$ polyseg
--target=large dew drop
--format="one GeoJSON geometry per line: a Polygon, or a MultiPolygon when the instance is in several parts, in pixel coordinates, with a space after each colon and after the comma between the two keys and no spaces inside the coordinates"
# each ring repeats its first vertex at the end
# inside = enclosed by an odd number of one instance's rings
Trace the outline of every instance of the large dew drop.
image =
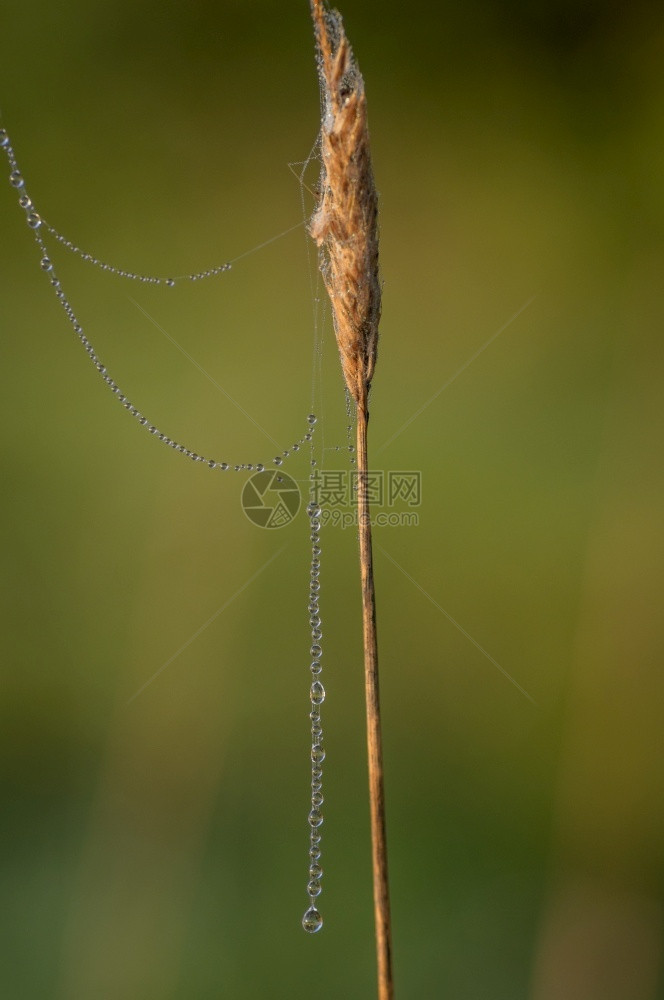
{"type": "Polygon", "coordinates": [[[323,927],[323,919],[319,911],[312,905],[305,913],[302,920],[302,925],[305,931],[312,934],[317,932],[323,927]]]}
{"type": "Polygon", "coordinates": [[[315,705],[319,705],[325,700],[325,690],[323,684],[319,681],[314,681],[310,690],[310,696],[311,702],[315,705]]]}
{"type": "Polygon", "coordinates": [[[308,818],[309,823],[312,828],[316,829],[322,825],[323,821],[323,815],[318,809],[314,808],[310,812],[308,818]]]}

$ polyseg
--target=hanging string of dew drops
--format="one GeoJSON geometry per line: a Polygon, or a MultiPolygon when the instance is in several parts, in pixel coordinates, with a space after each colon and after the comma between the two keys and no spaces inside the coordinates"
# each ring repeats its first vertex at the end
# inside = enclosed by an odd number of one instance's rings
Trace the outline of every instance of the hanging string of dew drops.
{"type": "MultiPolygon", "coordinates": [[[[0,129],[0,147],[6,154],[10,169],[9,182],[19,194],[19,202],[40,251],[40,267],[47,277],[58,301],[96,370],[114,395],[127,411],[156,438],[192,460],[219,471],[265,471],[265,462],[235,463],[208,458],[172,439],[152,424],[126,396],[108,372],[86,335],[62,287],[47,249],[42,233],[46,232],[69,251],[88,263],[116,276],[141,283],[172,288],[178,281],[196,281],[220,275],[230,270],[231,263],[217,265],[203,272],[196,272],[173,278],[141,274],[103,262],[90,253],[85,252],[47,223],[37,211],[28,192],[6,129],[0,129]]],[[[308,611],[311,634],[310,694],[311,746],[311,806],[308,817],[310,834],[307,890],[309,905],[301,922],[307,932],[314,933],[322,929],[323,919],[315,904],[321,892],[321,828],[323,821],[322,766],[325,756],[321,718],[321,706],[325,698],[325,691],[321,678],[322,632],[319,602],[320,578],[320,542],[321,508],[316,499],[315,472],[311,472],[307,515],[309,520],[311,547],[310,586],[308,611]]],[[[310,444],[311,466],[315,466],[313,439],[317,417],[311,413],[307,418],[307,431],[292,446],[273,458],[271,463],[278,467],[306,443],[310,444]]]]}
{"type": "MultiPolygon", "coordinates": [[[[321,716],[321,706],[325,699],[325,690],[321,679],[322,667],[322,623],[319,604],[321,546],[320,542],[321,508],[316,498],[316,476],[313,468],[310,476],[309,497],[307,512],[310,524],[311,557],[309,602],[308,609],[312,644],[310,650],[311,661],[310,665],[311,679],[310,691],[311,749],[311,808],[308,815],[309,833],[309,860],[307,890],[309,905],[302,919],[302,926],[308,933],[315,933],[323,927],[323,919],[316,904],[322,890],[321,881],[323,870],[320,864],[321,854],[321,828],[323,821],[322,767],[325,757],[321,716]]],[[[313,442],[311,448],[311,466],[315,465],[313,442]]]]}

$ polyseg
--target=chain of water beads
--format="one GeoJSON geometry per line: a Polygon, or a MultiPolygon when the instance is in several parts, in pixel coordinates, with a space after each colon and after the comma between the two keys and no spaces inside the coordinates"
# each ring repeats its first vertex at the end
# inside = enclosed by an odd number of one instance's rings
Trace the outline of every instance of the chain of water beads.
{"type": "Polygon", "coordinates": [[[323,874],[320,863],[321,851],[321,828],[323,821],[322,766],[325,756],[321,718],[321,706],[325,698],[325,690],[320,677],[322,671],[321,658],[323,650],[321,645],[322,633],[319,603],[320,579],[320,528],[321,508],[315,497],[315,474],[311,473],[310,500],[306,510],[310,521],[311,558],[309,614],[312,642],[310,652],[312,659],[310,666],[312,678],[310,689],[311,751],[311,809],[308,816],[310,845],[307,890],[310,904],[302,919],[303,928],[310,933],[316,933],[323,926],[323,919],[315,904],[322,889],[320,880],[323,874]]]}
{"type": "MultiPolygon", "coordinates": [[[[266,465],[262,462],[232,464],[207,457],[179,443],[162,432],[134,406],[110,375],[85,334],[61,286],[40,231],[43,227],[61,243],[84,259],[115,275],[146,283],[173,286],[177,280],[198,280],[230,269],[229,263],[202,273],[166,279],[127,272],[104,263],[81,251],[44,222],[26,191],[24,179],[21,173],[7,132],[0,128],[0,148],[5,151],[10,165],[9,183],[19,192],[19,204],[26,214],[27,225],[32,229],[41,253],[40,267],[49,277],[51,286],[77,336],[95,368],[111,391],[127,411],[157,439],[195,462],[204,464],[212,469],[242,471],[263,471],[266,465]]],[[[312,440],[316,418],[312,413],[308,418],[308,431],[289,449],[285,449],[271,461],[274,465],[281,466],[291,453],[297,452],[304,443],[312,440]]]]}
{"type": "Polygon", "coordinates": [[[85,261],[107,272],[126,279],[153,285],[163,285],[173,288],[178,281],[189,281],[193,282],[216,276],[231,270],[232,264],[227,262],[204,271],[169,278],[141,274],[121,269],[100,260],[93,255],[82,250],[42,219],[42,225],[54,239],[71,252],[85,261]]]}
{"type": "MultiPolygon", "coordinates": [[[[312,770],[311,785],[312,793],[309,817],[310,834],[309,863],[309,879],[307,887],[310,903],[301,923],[308,933],[315,933],[323,927],[323,919],[316,905],[317,898],[321,892],[320,880],[323,874],[320,864],[321,851],[320,846],[321,839],[320,830],[323,820],[321,809],[324,800],[322,793],[322,764],[325,758],[320,707],[325,698],[325,690],[321,681],[322,625],[319,608],[320,572],[320,545],[321,507],[316,498],[316,474],[313,470],[310,476],[310,501],[306,510],[310,520],[312,550],[310,584],[309,620],[313,644],[310,651],[312,658],[310,668],[312,675],[310,698],[312,706],[310,714],[312,743],[311,752],[312,770]]],[[[352,399],[346,389],[347,441],[351,467],[356,463],[352,441],[352,399]]],[[[311,449],[312,458],[311,465],[315,466],[312,444],[311,449]]]]}

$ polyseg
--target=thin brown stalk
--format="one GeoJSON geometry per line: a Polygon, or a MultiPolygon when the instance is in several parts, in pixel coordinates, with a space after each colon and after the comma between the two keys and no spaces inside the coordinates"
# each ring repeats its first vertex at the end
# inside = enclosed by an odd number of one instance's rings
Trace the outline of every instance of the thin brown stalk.
{"type": "Polygon", "coordinates": [[[370,511],[367,486],[368,463],[367,448],[368,411],[365,406],[357,406],[358,509],[361,577],[362,583],[363,625],[368,762],[372,839],[374,903],[378,973],[378,995],[381,1000],[392,1000],[394,995],[391,950],[391,931],[382,750],[375,592],[374,584],[370,511]]]}
{"type": "Polygon", "coordinates": [[[393,1000],[394,993],[391,956],[391,935],[380,709],[375,593],[373,568],[367,456],[368,398],[376,361],[381,299],[378,265],[377,196],[371,165],[364,82],[347,39],[339,13],[327,9],[322,0],[310,0],[316,35],[322,100],[320,201],[310,224],[310,233],[319,246],[322,275],[331,301],[335,331],[345,382],[357,406],[358,515],[362,598],[368,761],[379,1000],[393,1000]]]}

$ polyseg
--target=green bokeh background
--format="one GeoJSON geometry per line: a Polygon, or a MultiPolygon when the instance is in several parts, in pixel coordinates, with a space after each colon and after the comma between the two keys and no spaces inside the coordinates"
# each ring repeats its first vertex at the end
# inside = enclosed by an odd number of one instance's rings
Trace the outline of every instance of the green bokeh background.
{"type": "MultiPolygon", "coordinates": [[[[370,433],[376,468],[422,470],[420,526],[377,528],[377,574],[396,981],[400,1000],[650,1000],[661,996],[662,801],[662,345],[664,250],[663,18],[657,4],[483,2],[409,5],[349,2],[342,12],[365,75],[381,214],[384,309],[370,433]],[[381,448],[503,326],[503,332],[388,445],[381,448]],[[531,697],[532,703],[446,616],[451,615],[531,697]]],[[[162,448],[125,415],[94,375],[49,289],[11,187],[0,189],[3,495],[1,995],[16,1000],[230,1000],[371,998],[375,985],[356,540],[351,529],[328,529],[323,568],[327,752],[322,935],[304,935],[308,778],[307,535],[305,517],[279,532],[259,531],[240,510],[241,476],[212,474],[162,448]],[[139,698],[127,700],[167,662],[139,698]]],[[[97,256],[140,271],[181,273],[237,256],[302,220],[300,188],[287,164],[305,159],[317,134],[318,97],[306,3],[43,2],[5,5],[2,14],[1,109],[34,201],[50,223],[97,256]]],[[[52,248],[58,271],[91,341],[129,397],[165,431],[206,454],[242,460],[271,458],[274,446],[136,307],[131,296],[283,447],[301,435],[311,396],[312,298],[304,232],[301,228],[242,260],[219,281],[169,290],[125,285],[52,248]]],[[[346,444],[343,393],[329,319],[326,324],[319,445],[346,444]]],[[[292,461],[287,471],[306,478],[307,456],[292,461]]],[[[343,466],[343,452],[325,451],[326,467],[343,466]]]]}

